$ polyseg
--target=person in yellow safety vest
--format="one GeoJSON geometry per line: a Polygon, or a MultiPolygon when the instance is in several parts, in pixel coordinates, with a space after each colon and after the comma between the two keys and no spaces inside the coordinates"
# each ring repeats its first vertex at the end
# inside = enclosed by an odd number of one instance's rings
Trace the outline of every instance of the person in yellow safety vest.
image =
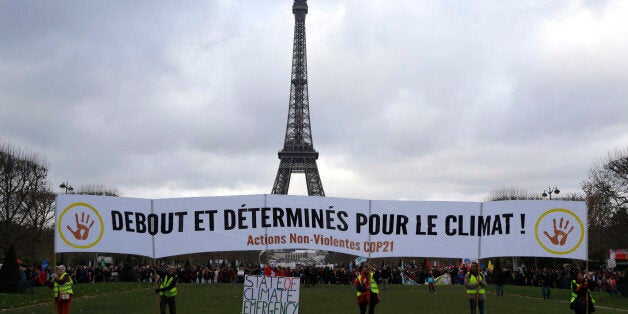
{"type": "Polygon", "coordinates": [[[178,281],[178,277],[176,273],[176,268],[173,266],[169,266],[168,273],[163,277],[159,288],[155,289],[155,292],[161,295],[160,300],[159,309],[161,314],[166,314],[166,306],[167,304],[170,314],[176,314],[176,303],[175,298],[177,294],[177,290],[176,285],[178,281]]]}
{"type": "Polygon", "coordinates": [[[55,301],[55,307],[56,313],[61,314],[68,314],[70,310],[71,304],[73,297],[72,280],[70,276],[66,273],[66,267],[62,265],[59,265],[54,273],[52,278],[49,283],[49,287],[53,290],[55,301]]]}
{"type": "Polygon", "coordinates": [[[573,309],[576,314],[584,314],[596,312],[594,307],[595,301],[590,294],[589,289],[588,282],[588,278],[585,278],[582,273],[578,273],[576,279],[571,281],[571,292],[570,309],[573,309]]]}
{"type": "Polygon", "coordinates": [[[355,280],[354,283],[357,289],[357,302],[360,309],[360,314],[365,314],[368,306],[369,310],[369,314],[375,314],[375,306],[379,303],[380,299],[379,294],[379,290],[376,282],[373,276],[373,272],[370,271],[366,263],[365,263],[360,266],[359,274],[355,280]]]}
{"type": "Polygon", "coordinates": [[[484,276],[479,272],[479,268],[477,263],[473,262],[470,267],[470,271],[466,273],[464,279],[464,283],[467,288],[467,294],[470,305],[471,314],[476,314],[476,308],[480,308],[479,309],[480,314],[485,314],[485,289],[484,289],[487,285],[484,276]]]}

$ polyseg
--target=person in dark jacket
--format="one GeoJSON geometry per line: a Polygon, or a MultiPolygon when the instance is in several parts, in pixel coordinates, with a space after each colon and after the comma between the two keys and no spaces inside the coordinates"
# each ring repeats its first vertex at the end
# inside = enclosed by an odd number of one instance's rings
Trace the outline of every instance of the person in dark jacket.
{"type": "Polygon", "coordinates": [[[574,310],[575,314],[580,314],[591,313],[595,312],[595,306],[594,308],[595,300],[591,296],[589,291],[588,278],[585,278],[582,273],[578,273],[576,279],[572,280],[571,285],[571,292],[570,309],[574,310]]]}
{"type": "Polygon", "coordinates": [[[542,289],[543,298],[546,299],[550,299],[551,287],[551,278],[549,273],[547,269],[545,268],[544,267],[539,277],[539,284],[541,285],[542,289]]]}
{"type": "Polygon", "coordinates": [[[501,269],[497,269],[494,273],[496,288],[496,295],[499,296],[503,296],[504,294],[504,285],[506,276],[503,270],[501,269]]]}
{"type": "Polygon", "coordinates": [[[166,314],[166,306],[167,304],[170,314],[176,314],[176,303],[175,298],[177,294],[177,290],[176,285],[178,281],[178,277],[174,266],[169,266],[168,273],[163,277],[159,288],[155,289],[155,292],[161,295],[160,302],[159,306],[161,314],[166,314]]]}

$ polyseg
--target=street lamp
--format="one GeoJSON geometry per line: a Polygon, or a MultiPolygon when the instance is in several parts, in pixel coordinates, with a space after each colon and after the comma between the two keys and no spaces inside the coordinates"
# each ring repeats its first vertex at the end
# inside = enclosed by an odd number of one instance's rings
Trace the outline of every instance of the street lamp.
{"type": "MultiPolygon", "coordinates": [[[[68,194],[68,191],[72,192],[74,190],[72,186],[66,181],[67,182],[62,183],[59,187],[63,189],[65,189],[65,194],[68,194]]],[[[64,264],[64,253],[61,253],[61,264],[64,264]]]]}
{"type": "Polygon", "coordinates": [[[63,183],[62,183],[59,187],[63,189],[65,189],[65,194],[68,194],[68,191],[72,192],[74,190],[72,186],[67,182],[63,183]]]}
{"type": "Polygon", "coordinates": [[[556,187],[555,186],[552,190],[551,185],[549,188],[542,193],[542,197],[549,197],[550,201],[552,198],[552,194],[559,194],[560,192],[560,190],[556,187]]]}

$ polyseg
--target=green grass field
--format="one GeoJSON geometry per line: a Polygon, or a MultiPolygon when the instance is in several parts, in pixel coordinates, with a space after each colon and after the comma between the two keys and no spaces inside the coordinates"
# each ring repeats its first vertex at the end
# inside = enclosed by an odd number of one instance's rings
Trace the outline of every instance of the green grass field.
{"type": "MultiPolygon", "coordinates": [[[[72,313],[157,313],[157,298],[153,290],[155,285],[143,283],[98,283],[74,285],[75,297],[72,306],[72,313]]],[[[430,295],[425,286],[410,286],[392,285],[390,289],[381,291],[381,302],[377,307],[377,313],[468,313],[468,304],[463,286],[436,286],[437,295],[430,295]]],[[[243,285],[221,284],[215,286],[196,284],[178,284],[177,308],[179,313],[241,313],[243,285]]],[[[492,292],[493,287],[489,288],[487,302],[487,313],[573,313],[569,308],[569,290],[552,289],[552,300],[542,300],[541,289],[537,287],[523,287],[505,286],[506,296],[496,297],[492,292]]],[[[315,287],[301,287],[299,312],[304,314],[313,313],[358,313],[358,308],[355,302],[355,289],[350,285],[320,285],[315,287]]],[[[3,313],[53,313],[51,291],[47,287],[34,288],[34,294],[0,294],[0,308],[3,313]]],[[[628,298],[612,297],[602,293],[595,293],[597,309],[596,313],[628,313],[628,298]]]]}

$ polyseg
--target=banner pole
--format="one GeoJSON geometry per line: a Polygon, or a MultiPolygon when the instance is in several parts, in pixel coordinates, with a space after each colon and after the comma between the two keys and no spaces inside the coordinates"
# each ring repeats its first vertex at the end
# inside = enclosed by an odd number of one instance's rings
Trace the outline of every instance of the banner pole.
{"type": "MultiPolygon", "coordinates": [[[[481,274],[481,266],[480,268],[481,262],[481,255],[482,237],[480,236],[478,240],[477,262],[478,264],[478,278],[480,278],[481,274]]],[[[476,300],[475,305],[476,303],[476,309],[478,310],[480,309],[479,302],[479,288],[481,287],[476,287],[476,300]]],[[[483,206],[484,202],[480,203],[480,217],[482,217],[483,213],[483,206]]],[[[482,278],[483,281],[486,278],[482,278]]]]}
{"type": "MultiPolygon", "coordinates": [[[[585,297],[586,305],[586,314],[589,314],[589,303],[590,295],[589,297],[590,291],[588,286],[587,288],[585,297]]],[[[588,279],[589,273],[589,264],[588,255],[587,257],[585,269],[585,282],[588,283],[589,283],[589,277],[588,279]]]]}
{"type": "MultiPolygon", "coordinates": [[[[589,259],[588,254],[589,250],[588,243],[588,232],[587,228],[583,228],[585,229],[582,231],[587,233],[586,240],[586,247],[585,245],[586,251],[585,250],[586,258],[586,275],[588,278],[589,272],[589,259]]],[[[589,288],[587,288],[586,299],[586,312],[584,313],[588,314],[589,312],[589,296],[590,292],[589,288]]],[[[584,226],[589,226],[588,221],[588,209],[589,208],[585,207],[585,217],[586,225],[584,226]]]]}
{"type": "MultiPolygon", "coordinates": [[[[53,268],[52,266],[53,275],[54,277],[54,273],[56,269],[56,252],[54,248],[53,249],[53,268]]],[[[56,304],[57,303],[53,302],[53,312],[51,313],[55,314],[56,312],[56,304]]],[[[53,284],[53,296],[54,294],[54,282],[53,284]]]]}
{"type": "MultiPolygon", "coordinates": [[[[153,280],[155,284],[156,289],[159,288],[158,280],[156,271],[157,269],[156,262],[154,258],[152,258],[153,272],[153,280]]],[[[160,294],[156,293],[156,299],[157,313],[160,313],[160,294]]]]}
{"type": "MultiPolygon", "coordinates": [[[[477,253],[478,265],[478,272],[480,272],[479,261],[480,263],[481,253],[482,238],[480,235],[478,242],[478,249],[477,253]]],[[[483,215],[483,204],[485,203],[480,203],[480,217],[484,216],[483,215]]],[[[513,269],[514,271],[514,266],[513,269]]]]}
{"type": "MultiPolygon", "coordinates": [[[[271,267],[269,265],[269,259],[270,253],[268,245],[268,242],[266,242],[265,249],[266,255],[265,262],[266,268],[271,267]]],[[[268,194],[264,194],[264,207],[268,207],[267,202],[267,200],[268,194]]],[[[268,234],[268,228],[264,228],[264,234],[267,238],[268,234]]],[[[263,275],[265,272],[265,268],[261,270],[263,275]]]]}
{"type": "MultiPolygon", "coordinates": [[[[156,270],[157,270],[155,255],[155,235],[151,235],[152,245],[152,254],[151,258],[153,267],[153,280],[155,284],[156,289],[159,288],[158,278],[156,270]]],[[[157,313],[160,313],[160,294],[156,292],[156,301],[157,313]]],[[[153,214],[154,212],[154,201],[152,198],[150,201],[150,213],[153,214]]]]}
{"type": "MultiPolygon", "coordinates": [[[[372,214],[372,200],[369,200],[369,218],[372,214]]],[[[371,259],[371,250],[369,250],[366,263],[367,262],[368,264],[368,260],[371,259]]],[[[369,231],[368,238],[368,243],[371,243],[371,234],[369,231]]],[[[356,266],[358,266],[357,264],[356,266]]]]}
{"type": "MultiPolygon", "coordinates": [[[[57,212],[59,201],[59,194],[57,194],[57,196],[55,200],[55,220],[53,226],[53,235],[54,233],[53,240],[53,256],[52,275],[54,279],[54,274],[56,270],[56,241],[57,235],[56,235],[58,228],[55,223],[58,223],[57,212]]],[[[55,301],[54,303],[53,301],[53,314],[57,312],[56,305],[55,301]]],[[[53,289],[53,297],[54,295],[54,283],[52,283],[53,289]]],[[[49,279],[50,281],[50,276],[49,279]]]]}

